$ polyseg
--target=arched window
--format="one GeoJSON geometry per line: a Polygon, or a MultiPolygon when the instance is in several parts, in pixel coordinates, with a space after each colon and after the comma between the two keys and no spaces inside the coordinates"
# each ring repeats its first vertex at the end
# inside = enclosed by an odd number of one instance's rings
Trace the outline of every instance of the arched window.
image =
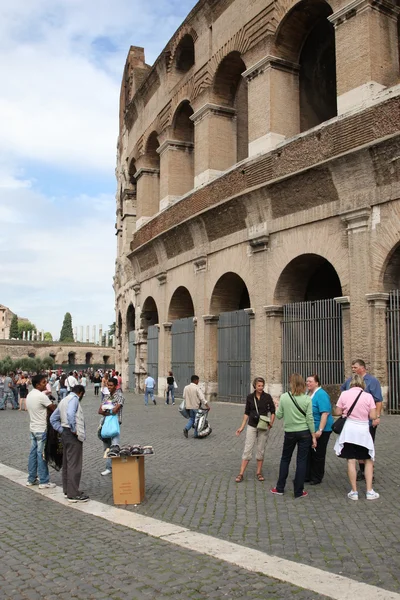
{"type": "Polygon", "coordinates": [[[182,39],[179,44],[176,51],[176,58],[175,63],[177,71],[183,73],[187,72],[195,63],[195,50],[193,38],[190,34],[186,34],[182,39]]]}

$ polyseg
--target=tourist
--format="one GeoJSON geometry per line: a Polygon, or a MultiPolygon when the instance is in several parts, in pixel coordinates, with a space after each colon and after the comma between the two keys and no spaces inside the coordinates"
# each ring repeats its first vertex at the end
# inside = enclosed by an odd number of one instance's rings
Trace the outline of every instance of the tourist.
{"type": "Polygon", "coordinates": [[[183,431],[184,436],[188,439],[188,433],[191,428],[194,428],[194,437],[197,438],[198,436],[195,425],[197,410],[201,408],[206,410],[210,410],[210,408],[199,385],[199,377],[196,375],[191,375],[191,383],[184,388],[183,393],[183,398],[185,403],[185,407],[189,414],[189,419],[183,431]]]}
{"type": "Polygon", "coordinates": [[[47,380],[45,376],[39,374],[34,376],[32,380],[33,389],[29,393],[26,400],[26,404],[30,420],[30,432],[31,446],[28,464],[28,479],[26,485],[31,486],[38,484],[40,489],[54,488],[55,484],[49,482],[49,474],[48,465],[43,456],[44,452],[44,448],[47,436],[47,407],[51,406],[52,402],[44,392],[47,384],[47,380]]]}
{"type": "Polygon", "coordinates": [[[4,381],[5,377],[1,374],[0,375],[0,410],[5,410],[5,406],[4,405],[5,401],[4,386],[4,381]]]}
{"type": "MultiPolygon", "coordinates": [[[[365,385],[365,391],[373,396],[376,407],[376,418],[369,423],[371,436],[375,444],[375,439],[377,427],[380,423],[381,416],[383,405],[383,400],[381,386],[377,378],[368,373],[366,369],[366,365],[364,361],[360,359],[357,359],[352,362],[352,373],[360,375],[364,379],[365,385]]],[[[359,461],[359,469],[357,475],[357,481],[361,481],[365,480],[364,469],[364,465],[363,461],[359,461]]],[[[352,378],[350,376],[341,387],[341,392],[349,389],[352,378]]]]}
{"type": "Polygon", "coordinates": [[[165,404],[168,405],[169,403],[169,397],[171,397],[171,404],[174,405],[175,403],[174,392],[175,394],[175,380],[173,376],[173,372],[169,371],[167,379],[167,385],[166,400],[165,404]]]}
{"type": "Polygon", "coordinates": [[[145,388],[145,395],[144,397],[145,405],[148,406],[148,398],[150,394],[150,396],[152,400],[154,405],[156,405],[156,401],[154,396],[154,392],[156,385],[154,378],[149,375],[148,375],[144,382],[145,388]]]}
{"type": "Polygon", "coordinates": [[[349,389],[342,392],[336,406],[336,415],[346,417],[352,407],[351,413],[346,420],[345,424],[335,444],[334,450],[339,457],[347,459],[348,475],[352,490],[348,494],[348,498],[352,500],[358,500],[356,460],[362,460],[364,465],[364,471],[366,483],[366,500],[374,500],[379,498],[379,494],[374,491],[372,486],[373,480],[373,463],[375,455],[374,441],[370,431],[369,419],[376,420],[377,410],[373,396],[365,391],[366,387],[365,379],[359,373],[354,373],[351,379],[349,389]]]}
{"type": "Polygon", "coordinates": [[[99,391],[102,379],[100,374],[97,370],[93,377],[94,389],[94,395],[97,396],[99,395],[99,391]]]}
{"type": "Polygon", "coordinates": [[[70,503],[87,502],[90,498],[79,490],[82,470],[83,443],[86,438],[84,417],[80,403],[85,393],[85,389],[83,385],[76,385],[71,391],[61,402],[50,418],[50,422],[53,428],[61,434],[63,449],[62,478],[64,495],[70,503]]]}
{"type": "Polygon", "coordinates": [[[7,403],[10,402],[13,410],[19,410],[19,403],[15,400],[14,391],[14,385],[13,374],[12,372],[4,377],[4,407],[7,408],[7,403]]]}
{"type": "Polygon", "coordinates": [[[65,381],[68,393],[72,390],[71,389],[77,385],[78,385],[78,381],[76,377],[75,376],[73,371],[70,371],[65,381]]]}
{"type": "Polygon", "coordinates": [[[306,481],[309,481],[310,485],[316,485],[321,483],[323,479],[325,471],[325,463],[327,446],[332,432],[332,425],[334,421],[332,415],[330,398],[326,391],[322,389],[318,375],[315,374],[308,377],[306,381],[308,392],[312,402],[312,409],[317,442],[317,447],[314,449],[310,447],[308,455],[308,459],[306,481]]]}
{"type": "Polygon", "coordinates": [[[306,384],[301,375],[295,373],[290,376],[290,391],[281,395],[276,417],[284,420],[284,441],[277,485],[271,489],[272,494],[283,495],[289,470],[291,459],[297,445],[297,458],[296,471],[294,479],[294,498],[302,498],[309,495],[304,489],[304,483],[306,474],[308,454],[310,447],[317,448],[311,398],[305,395],[306,384]]]}
{"type": "MultiPolygon", "coordinates": [[[[106,398],[107,404],[112,404],[112,409],[103,409],[103,403],[97,412],[104,417],[114,414],[118,414],[118,419],[120,426],[122,423],[122,409],[125,400],[120,389],[117,389],[118,381],[114,378],[110,378],[108,381],[108,386],[109,394],[106,398]]],[[[110,439],[103,439],[104,450],[111,447],[111,446],[120,445],[120,434],[110,439]]],[[[106,469],[100,474],[104,476],[111,474],[112,470],[112,463],[111,458],[108,458],[106,462],[106,469]]]]}
{"type": "Polygon", "coordinates": [[[117,389],[121,389],[122,392],[122,378],[118,371],[116,371],[115,374],[115,378],[117,379],[118,383],[117,389]]]}
{"type": "Polygon", "coordinates": [[[265,480],[262,472],[265,450],[268,434],[273,424],[275,417],[275,406],[272,398],[269,394],[264,392],[265,380],[260,377],[256,377],[253,382],[254,392],[247,396],[244,414],[241,426],[236,431],[236,435],[239,436],[247,425],[245,443],[239,475],[237,476],[235,481],[239,483],[243,481],[244,473],[252,456],[254,447],[257,443],[256,458],[257,464],[256,477],[261,483],[265,480]],[[266,423],[266,428],[258,428],[261,416],[266,418],[261,420],[266,423]]]}
{"type": "Polygon", "coordinates": [[[105,397],[105,396],[109,395],[109,391],[108,386],[109,376],[108,372],[105,372],[102,378],[101,383],[101,400],[103,401],[105,397]]]}
{"type": "Polygon", "coordinates": [[[26,374],[22,373],[18,381],[18,387],[20,399],[20,403],[19,410],[21,411],[25,411],[27,410],[26,405],[26,399],[28,394],[28,390],[29,380],[26,374]]]}
{"type": "Polygon", "coordinates": [[[85,391],[86,390],[87,382],[87,378],[85,373],[82,373],[81,377],[80,378],[80,385],[84,387],[85,391]]]}
{"type": "Polygon", "coordinates": [[[63,372],[60,377],[59,395],[59,399],[62,400],[67,394],[68,393],[66,379],[67,378],[65,374],[63,372]]]}

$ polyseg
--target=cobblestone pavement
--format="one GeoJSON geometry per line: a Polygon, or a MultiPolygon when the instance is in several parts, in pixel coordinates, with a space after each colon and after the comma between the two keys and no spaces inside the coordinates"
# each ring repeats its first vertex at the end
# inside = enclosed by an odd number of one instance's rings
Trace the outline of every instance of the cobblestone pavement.
{"type": "MultiPolygon", "coordinates": [[[[310,494],[307,498],[294,501],[289,484],[283,497],[273,497],[268,490],[276,481],[283,437],[281,423],[272,429],[268,443],[264,471],[266,481],[262,484],[255,479],[255,461],[250,464],[243,483],[235,484],[234,477],[238,473],[244,438],[236,438],[234,434],[241,421],[244,407],[214,403],[209,418],[214,433],[204,440],[184,439],[182,431],[185,422],[178,413],[177,406],[165,406],[161,398],[156,406],[144,407],[142,397],[126,394],[122,428],[122,443],[153,444],[156,455],[146,460],[146,501],[139,506],[127,509],[285,558],[398,592],[400,588],[400,564],[399,463],[396,450],[400,418],[385,416],[377,434],[376,490],[382,495],[378,501],[366,502],[361,493],[359,502],[350,502],[346,496],[348,485],[345,462],[334,455],[332,438],[328,447],[326,476],[322,485],[309,489],[310,494]]],[[[97,402],[90,390],[82,401],[89,433],[84,448],[84,468],[81,488],[94,499],[112,505],[111,479],[99,476],[104,467],[102,444],[95,435],[98,423],[97,402]]],[[[0,414],[0,462],[18,469],[26,470],[29,447],[27,414],[9,410],[0,414]]],[[[52,480],[60,484],[60,474],[52,473],[52,480]]],[[[181,552],[170,547],[167,556],[181,552]]],[[[364,491],[364,484],[360,484],[360,492],[364,491]]],[[[306,598],[314,598],[309,591],[306,598]]]]}
{"type": "Polygon", "coordinates": [[[0,562],[0,596],[2,600],[69,600],[74,597],[80,600],[136,600],[154,599],[193,600],[209,598],[214,600],[239,598],[260,599],[273,599],[322,600],[326,597],[234,566],[191,551],[181,549],[171,544],[105,521],[96,517],[85,515],[51,501],[0,477],[2,509],[0,520],[0,547],[2,558],[0,562]]]}

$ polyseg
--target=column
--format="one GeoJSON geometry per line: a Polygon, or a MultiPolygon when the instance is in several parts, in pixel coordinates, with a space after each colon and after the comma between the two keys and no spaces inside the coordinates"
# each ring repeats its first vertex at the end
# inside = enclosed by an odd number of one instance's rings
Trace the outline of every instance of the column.
{"type": "Polygon", "coordinates": [[[137,182],[137,198],[136,221],[136,229],[138,229],[159,211],[160,191],[160,169],[156,168],[142,167],[135,174],[135,178],[137,182]]]}
{"type": "Polygon", "coordinates": [[[389,293],[370,293],[366,294],[366,299],[368,304],[369,342],[369,369],[372,374],[377,377],[381,384],[385,402],[387,399],[388,383],[387,362],[387,342],[386,319],[386,312],[389,299],[389,293]]]}
{"type": "Polygon", "coordinates": [[[194,187],[194,143],[175,140],[166,140],[157,150],[160,156],[160,203],[159,208],[162,210],[167,207],[194,187]]]}
{"type": "Polygon", "coordinates": [[[269,305],[264,307],[267,320],[266,350],[267,364],[267,371],[266,375],[267,383],[267,390],[271,395],[275,401],[279,400],[282,390],[282,370],[281,366],[282,354],[282,328],[281,323],[283,315],[283,306],[277,305],[269,305]]]}
{"type": "Polygon", "coordinates": [[[24,342],[26,339],[26,333],[24,330],[22,333],[22,338],[24,342]]]}
{"type": "Polygon", "coordinates": [[[83,326],[80,326],[80,341],[83,342],[84,340],[84,330],[83,326]]]}
{"type": "Polygon", "coordinates": [[[99,325],[99,343],[98,341],[99,346],[102,346],[103,344],[102,340],[103,334],[103,332],[102,325],[99,325]]]}
{"type": "Polygon", "coordinates": [[[343,345],[343,351],[344,373],[345,374],[344,379],[346,379],[352,374],[351,367],[351,363],[353,359],[352,355],[351,340],[350,308],[350,300],[349,296],[335,297],[334,299],[337,303],[341,305],[342,309],[342,323],[343,345]]]}
{"type": "Polygon", "coordinates": [[[287,137],[294,136],[300,132],[299,70],[299,65],[274,56],[266,56],[244,72],[243,77],[247,78],[248,86],[249,140],[249,157],[271,150],[287,137]]]}
{"type": "Polygon", "coordinates": [[[204,371],[205,391],[206,399],[209,401],[217,399],[218,393],[218,325],[219,317],[216,315],[203,315],[204,329],[204,371]]]}
{"type": "Polygon", "coordinates": [[[236,128],[236,112],[233,108],[207,103],[198,110],[190,117],[195,126],[195,147],[196,149],[194,161],[194,186],[197,187],[210,181],[235,164],[237,155],[236,128]]]}
{"type": "Polygon", "coordinates": [[[92,343],[96,344],[96,326],[92,326],[92,343]]]}
{"type": "Polygon", "coordinates": [[[90,327],[88,326],[86,326],[86,343],[89,343],[90,341],[90,327]]]}
{"type": "Polygon", "coordinates": [[[338,109],[338,114],[342,114],[368,102],[385,87],[395,85],[398,81],[399,60],[398,47],[397,18],[400,12],[400,8],[396,6],[387,0],[354,0],[328,18],[335,26],[338,109]]]}

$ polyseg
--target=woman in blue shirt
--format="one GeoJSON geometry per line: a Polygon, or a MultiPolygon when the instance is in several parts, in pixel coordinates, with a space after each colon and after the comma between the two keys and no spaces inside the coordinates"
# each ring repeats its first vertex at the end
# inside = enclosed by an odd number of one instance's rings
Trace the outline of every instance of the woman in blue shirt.
{"type": "Polygon", "coordinates": [[[332,430],[332,425],[334,421],[332,414],[331,403],[329,395],[322,389],[318,375],[314,375],[308,377],[306,382],[308,393],[312,400],[312,408],[315,427],[315,435],[317,439],[317,445],[316,449],[310,448],[308,460],[306,481],[310,481],[310,485],[316,485],[321,483],[323,479],[325,470],[325,460],[327,447],[332,430]]]}

